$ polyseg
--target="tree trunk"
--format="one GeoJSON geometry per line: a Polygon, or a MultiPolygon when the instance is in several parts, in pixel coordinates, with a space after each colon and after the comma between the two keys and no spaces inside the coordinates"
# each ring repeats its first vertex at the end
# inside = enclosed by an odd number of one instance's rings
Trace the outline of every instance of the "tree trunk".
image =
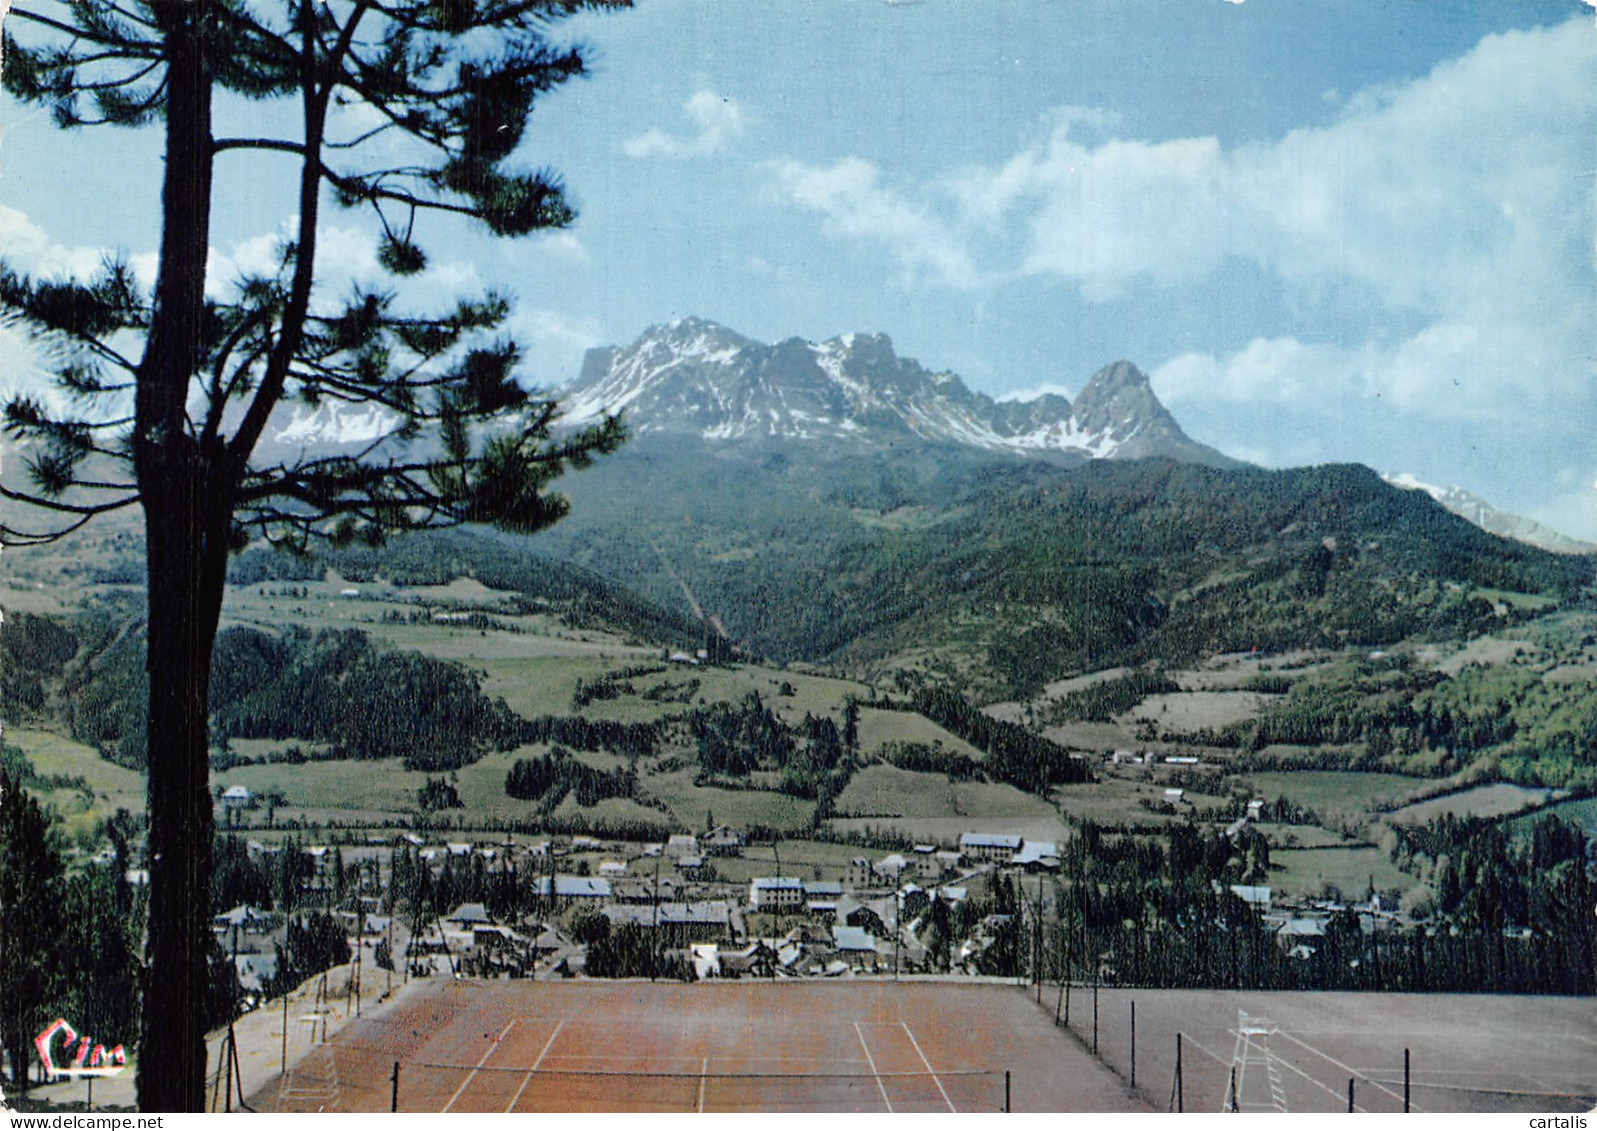
{"type": "Polygon", "coordinates": [[[165,35],[167,100],[162,232],[155,309],[136,381],[134,459],[146,520],[149,608],[148,655],[150,682],[147,765],[151,887],[145,987],[138,1059],[138,1101],[141,1111],[202,1112],[206,1061],[205,1036],[213,814],[208,779],[208,687],[211,653],[219,618],[236,477],[219,445],[203,452],[185,425],[190,383],[201,366],[212,173],[211,79],[206,60],[206,26],[212,17],[210,0],[152,7],[165,35]]]}
{"type": "Polygon", "coordinates": [[[139,1054],[138,1101],[143,1111],[200,1111],[204,1103],[206,1003],[209,979],[211,858],[214,818],[208,768],[208,696],[211,653],[218,624],[225,571],[229,508],[215,497],[231,494],[221,483],[210,489],[196,460],[184,475],[174,476],[168,490],[145,494],[150,593],[148,659],[150,681],[148,775],[151,875],[147,973],[139,1054]]]}

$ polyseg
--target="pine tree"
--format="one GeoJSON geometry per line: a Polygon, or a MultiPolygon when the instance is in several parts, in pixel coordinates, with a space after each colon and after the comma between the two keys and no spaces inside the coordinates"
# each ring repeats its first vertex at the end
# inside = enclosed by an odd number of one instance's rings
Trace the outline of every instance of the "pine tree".
{"type": "Polygon", "coordinates": [[[148,567],[148,748],[151,896],[138,1098],[145,1111],[196,1111],[202,1108],[212,809],[207,782],[207,685],[229,553],[255,538],[303,552],[319,539],[339,544],[430,526],[481,521],[528,533],[558,520],[567,507],[550,482],[622,442],[616,419],[564,437],[556,433],[557,404],[530,396],[514,378],[521,351],[499,332],[510,308],[496,293],[462,299],[450,311],[410,311],[393,291],[361,290],[337,302],[315,293],[323,201],[364,211],[380,233],[379,261],[398,281],[426,269],[416,221],[437,214],[472,218],[500,237],[567,225],[574,218],[557,178],[512,167],[535,99],[585,71],[583,51],[550,40],[551,23],[584,7],[624,6],[624,0],[109,0],[18,0],[6,21],[4,87],[19,100],[50,107],[60,127],[153,127],[165,138],[160,243],[153,293],[145,294],[127,263],[112,257],[95,278],[39,282],[0,267],[0,301],[43,341],[75,409],[66,415],[25,394],[5,405],[6,430],[29,447],[26,484],[0,483],[0,497],[27,505],[36,522],[7,515],[0,540],[20,546],[56,539],[109,511],[142,506],[148,567]],[[298,187],[298,220],[274,271],[240,279],[227,299],[214,298],[206,277],[216,162],[241,153],[278,156],[298,187]],[[273,411],[286,401],[379,406],[401,423],[355,458],[310,456],[269,465],[254,456],[273,411]],[[286,136],[217,136],[212,104],[227,98],[295,103],[299,124],[286,136]]]}
{"type": "Polygon", "coordinates": [[[15,779],[0,770],[0,1048],[9,1063],[13,1087],[25,1090],[32,1039],[52,1020],[47,1014],[57,992],[61,953],[61,906],[63,866],[58,838],[48,814],[15,779]]]}

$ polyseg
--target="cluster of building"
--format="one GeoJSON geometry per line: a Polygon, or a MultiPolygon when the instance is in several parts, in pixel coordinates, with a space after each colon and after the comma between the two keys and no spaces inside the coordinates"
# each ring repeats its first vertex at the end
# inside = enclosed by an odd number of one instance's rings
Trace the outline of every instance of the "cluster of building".
{"type": "MultiPolygon", "coordinates": [[[[354,845],[297,847],[307,858],[301,884],[305,904],[327,907],[367,964],[382,944],[395,969],[409,975],[570,976],[585,973],[587,955],[573,927],[585,911],[602,916],[612,930],[629,927],[644,933],[658,950],[690,963],[698,977],[833,976],[924,969],[927,950],[917,927],[934,899],[956,907],[968,898],[971,880],[1000,869],[1050,870],[1060,867],[1057,845],[1007,834],[967,832],[955,848],[926,844],[876,857],[856,855],[832,879],[760,874],[744,881],[721,874],[747,875],[744,835],[725,825],[698,835],[673,835],[665,843],[637,846],[580,836],[519,843],[430,842],[411,831],[354,845]],[[498,921],[481,902],[463,902],[435,920],[419,923],[392,915],[388,884],[394,854],[403,850],[436,875],[453,860],[488,871],[531,869],[522,879],[535,896],[535,908],[498,921]],[[341,898],[333,908],[331,870],[335,858],[346,869],[341,898]]],[[[261,993],[275,974],[277,948],[287,931],[286,917],[243,904],[215,917],[213,928],[235,965],[245,993],[261,993]]],[[[970,964],[987,940],[980,926],[971,937],[952,941],[953,961],[970,964]]],[[[246,845],[251,856],[274,857],[286,847],[253,840],[246,845]]]]}
{"type": "MultiPolygon", "coordinates": [[[[335,912],[354,944],[371,950],[384,939],[395,962],[413,974],[574,975],[585,972],[585,949],[568,928],[575,908],[585,908],[602,916],[612,929],[630,927],[645,933],[659,950],[689,961],[698,977],[827,976],[923,969],[927,961],[924,932],[916,930],[932,899],[956,906],[967,898],[972,878],[1003,869],[1029,873],[1060,870],[1059,845],[1010,833],[966,832],[954,847],[925,844],[875,857],[862,854],[850,858],[835,879],[775,874],[730,881],[714,864],[743,856],[746,841],[740,830],[724,825],[697,835],[682,833],[643,847],[582,836],[525,843],[480,844],[462,840],[433,843],[410,831],[340,850],[345,864],[406,849],[435,872],[452,859],[476,859],[487,869],[533,867],[539,913],[497,923],[481,903],[464,903],[414,933],[391,916],[377,866],[335,912]]],[[[1322,945],[1331,915],[1352,910],[1367,933],[1401,925],[1399,909],[1387,898],[1352,905],[1330,900],[1282,902],[1265,886],[1232,885],[1229,891],[1256,911],[1287,955],[1307,959],[1322,945]]],[[[264,986],[276,965],[273,945],[284,931],[283,918],[243,905],[216,917],[217,934],[234,951],[241,983],[248,992],[264,986]]],[[[302,849],[310,860],[304,885],[312,899],[331,891],[325,873],[332,849],[318,845],[302,849]]],[[[954,966],[968,965],[980,954],[992,924],[982,924],[954,946],[954,966]]],[[[1222,835],[1234,837],[1260,814],[1258,801],[1222,835]]],[[[223,805],[250,803],[242,789],[224,792],[223,805]]],[[[249,852],[268,856],[282,849],[251,841],[249,852]]]]}

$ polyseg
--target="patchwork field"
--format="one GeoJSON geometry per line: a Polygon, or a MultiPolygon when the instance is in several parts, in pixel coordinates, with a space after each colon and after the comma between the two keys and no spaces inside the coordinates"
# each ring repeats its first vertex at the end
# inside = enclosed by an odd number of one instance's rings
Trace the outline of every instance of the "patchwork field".
{"type": "Polygon", "coordinates": [[[1388,807],[1398,803],[1425,784],[1425,779],[1396,774],[1360,772],[1305,770],[1301,771],[1252,773],[1246,776],[1257,796],[1266,799],[1285,798],[1320,812],[1364,813],[1378,807],[1388,807]]]}
{"type": "Polygon", "coordinates": [[[912,819],[951,815],[980,819],[1015,817],[1057,816],[1054,808],[1042,799],[1004,783],[972,781],[954,782],[942,774],[912,771],[879,763],[856,772],[836,801],[837,810],[855,816],[912,819]]]}
{"type": "Polygon", "coordinates": [[[7,727],[4,739],[23,750],[34,770],[41,775],[82,778],[88,790],[60,788],[37,791],[60,815],[69,834],[92,831],[100,821],[122,808],[134,813],[143,813],[146,791],[143,775],[102,759],[93,749],[50,731],[7,727]]]}
{"type": "Polygon", "coordinates": [[[1422,824],[1445,814],[1458,816],[1495,817],[1511,815],[1543,804],[1557,796],[1557,791],[1527,787],[1506,783],[1495,783],[1456,793],[1450,794],[1404,807],[1391,814],[1390,820],[1422,824]]]}
{"type": "Polygon", "coordinates": [[[1270,883],[1278,891],[1304,896],[1317,896],[1332,888],[1348,898],[1363,898],[1371,882],[1377,891],[1404,891],[1419,886],[1419,879],[1397,868],[1386,851],[1375,846],[1338,846],[1294,849],[1272,849],[1270,883]]]}

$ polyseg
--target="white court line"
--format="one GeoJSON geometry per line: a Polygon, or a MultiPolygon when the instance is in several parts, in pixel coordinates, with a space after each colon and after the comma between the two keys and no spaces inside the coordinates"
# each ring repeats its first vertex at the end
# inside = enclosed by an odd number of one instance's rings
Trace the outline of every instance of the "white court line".
{"type": "MultiPolygon", "coordinates": [[[[1266,1050],[1271,1061],[1282,1067],[1290,1070],[1307,1081],[1338,1100],[1344,1100],[1345,1096],[1289,1061],[1266,1050]]],[[[1285,1032],[1277,1029],[1274,1035],[1286,1036],[1285,1032]]],[[[1237,1083],[1240,1089],[1241,1083],[1241,1074],[1239,1071],[1237,1083]]],[[[1359,1110],[1355,1103],[1355,1111],[1359,1110]]],[[[1232,1029],[1233,1035],[1237,1032],[1232,1029]]]]}
{"type": "MultiPolygon", "coordinates": [[[[1345,1093],[1340,1093],[1304,1070],[1283,1057],[1275,1055],[1272,1051],[1269,1056],[1274,1063],[1295,1073],[1339,1101],[1345,1101],[1345,1093]]],[[[1345,1070],[1351,1071],[1336,1061],[1301,1041],[1296,1041],[1310,1052],[1345,1070]]],[[[1293,1038],[1283,1030],[1277,1030],[1272,1035],[1293,1038]]],[[[1359,1107],[1355,1102],[1354,1112],[1369,1110],[1359,1107]]],[[[1411,1111],[1421,1112],[1424,1110],[1412,1105],[1411,1111]]],[[[1390,1095],[1396,1095],[1387,1089],[1380,1088],[1390,1095]]],[[[1353,1076],[1360,1075],[1354,1071],[1353,1076]]],[[[1240,1073],[1238,1083],[1240,1088],[1240,1073]]]]}
{"type": "Polygon", "coordinates": [[[956,1112],[957,1110],[948,1095],[913,1034],[905,1022],[900,1021],[901,1025],[938,1089],[948,1107],[950,1112],[956,1112]]]}
{"type": "Polygon", "coordinates": [[[893,1109],[886,1092],[884,1083],[876,1068],[874,1059],[866,1043],[859,1023],[855,1021],[854,1025],[858,1038],[867,1058],[868,1063],[875,1078],[888,1113],[893,1113],[893,1109]]]}
{"type": "Polygon", "coordinates": [[[697,1109],[698,1113],[704,1113],[704,1103],[707,1072],[707,1057],[702,1059],[697,1109]]]}
{"type": "Polygon", "coordinates": [[[505,1113],[510,1113],[516,1106],[534,1074],[540,1067],[563,1027],[565,1018],[561,1018],[559,1022],[507,1107],[505,1113]]]}
{"type": "MultiPolygon", "coordinates": [[[[1278,1035],[1292,1041],[1311,1053],[1325,1060],[1356,1078],[1361,1078],[1393,1099],[1401,1101],[1401,1094],[1380,1084],[1347,1065],[1306,1043],[1284,1030],[1278,1030],[1278,1035]]],[[[1411,1102],[1411,1111],[1421,1110],[1414,1107],[1411,1102]]]]}
{"type": "Polygon", "coordinates": [[[497,1048],[511,1028],[516,1024],[516,1020],[512,1019],[495,1039],[478,1063],[467,1076],[460,1087],[440,1112],[447,1113],[455,1102],[459,1099],[481,1068],[497,1048]]]}
{"type": "Polygon", "coordinates": [[[1210,1058],[1223,1067],[1227,1067],[1233,1062],[1224,1058],[1202,1045],[1189,1033],[1182,1033],[1184,1044],[1189,1045],[1210,1058]]]}

